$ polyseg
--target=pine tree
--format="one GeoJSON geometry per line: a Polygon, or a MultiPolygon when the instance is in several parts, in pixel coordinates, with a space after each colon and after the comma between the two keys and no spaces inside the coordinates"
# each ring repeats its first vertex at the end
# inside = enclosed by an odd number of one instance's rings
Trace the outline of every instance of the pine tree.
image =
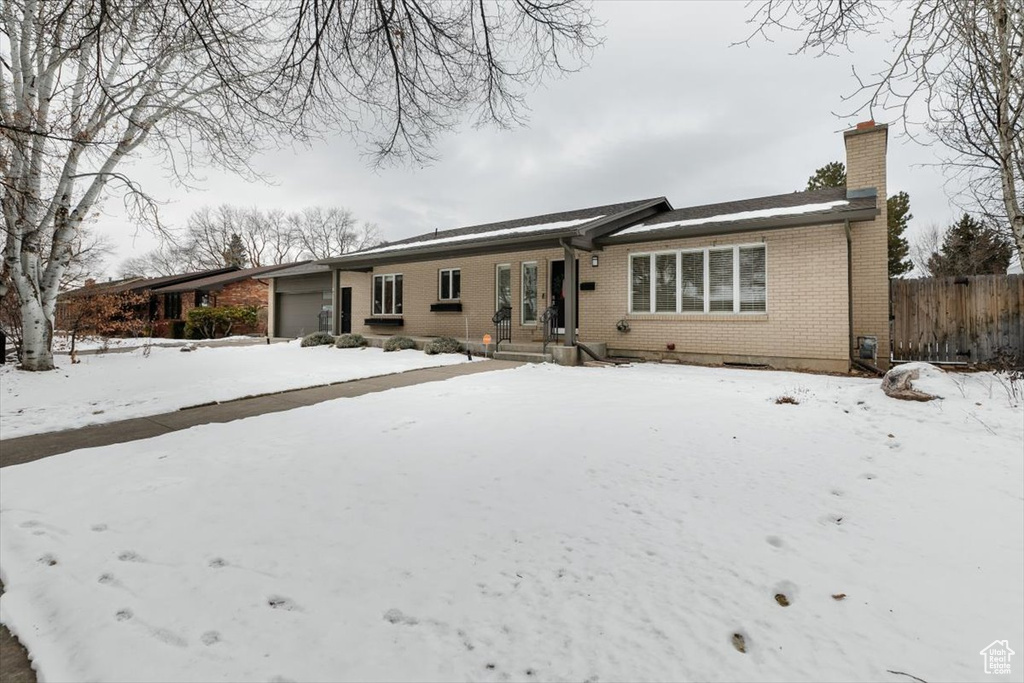
{"type": "MultiPolygon", "coordinates": [[[[911,218],[909,194],[901,191],[887,199],[888,261],[888,273],[890,278],[900,276],[912,270],[914,263],[908,258],[910,247],[909,242],[903,235],[911,218]]],[[[845,164],[840,161],[833,161],[820,168],[808,179],[807,190],[840,187],[845,187],[847,178],[845,164]]]]}
{"type": "Polygon", "coordinates": [[[913,263],[909,258],[910,246],[908,241],[903,235],[909,222],[914,217],[910,212],[910,202],[908,193],[901,191],[887,198],[888,255],[888,273],[890,278],[906,274],[913,269],[913,263]]]}
{"type": "Polygon", "coordinates": [[[985,274],[1006,274],[1012,255],[1012,243],[995,229],[988,225],[982,220],[976,219],[965,213],[959,221],[947,229],[940,252],[933,253],[927,264],[931,273],[935,277],[963,276],[985,274]]]}
{"type": "Polygon", "coordinates": [[[231,267],[244,268],[248,262],[248,255],[240,237],[237,233],[232,233],[228,244],[222,254],[225,267],[231,267]]]}
{"type": "Polygon", "coordinates": [[[826,188],[845,187],[846,183],[846,168],[842,161],[835,161],[829,163],[815,171],[814,175],[809,178],[806,190],[813,190],[826,188]]]}

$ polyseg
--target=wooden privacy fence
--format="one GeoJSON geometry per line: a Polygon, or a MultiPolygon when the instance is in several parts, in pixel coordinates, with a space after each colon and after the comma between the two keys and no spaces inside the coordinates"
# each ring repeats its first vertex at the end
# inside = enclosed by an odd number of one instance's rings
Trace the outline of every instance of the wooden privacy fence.
{"type": "Polygon", "coordinates": [[[919,360],[937,362],[981,363],[993,360],[1001,350],[1019,354],[1024,353],[1024,275],[981,275],[955,278],[895,279],[890,281],[890,303],[893,359],[899,361],[919,360]]]}

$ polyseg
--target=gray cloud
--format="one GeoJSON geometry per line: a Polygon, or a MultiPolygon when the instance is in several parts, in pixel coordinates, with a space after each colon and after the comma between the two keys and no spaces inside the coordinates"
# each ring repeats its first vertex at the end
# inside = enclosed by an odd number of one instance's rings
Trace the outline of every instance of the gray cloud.
{"type": "MultiPolygon", "coordinates": [[[[550,81],[530,96],[530,126],[511,130],[465,128],[440,139],[437,162],[427,167],[371,170],[354,142],[340,137],[303,149],[281,151],[261,157],[256,165],[276,178],[274,185],[255,184],[211,171],[203,192],[186,191],[169,184],[159,168],[139,161],[133,168],[152,193],[170,201],[162,215],[172,225],[183,225],[190,212],[206,204],[229,203],[291,209],[314,203],[349,206],[359,218],[379,223],[384,236],[393,240],[429,230],[665,194],[676,207],[799,190],[816,167],[845,155],[840,130],[852,124],[833,115],[854,87],[850,66],[866,69],[880,64],[886,50],[881,38],[866,39],[849,55],[817,59],[791,54],[797,45],[784,35],[777,42],[729,47],[746,36],[745,3],[681,3],[600,2],[594,9],[605,22],[606,41],[583,71],[550,81]]],[[[910,191],[916,227],[949,221],[954,213],[943,191],[940,171],[919,165],[934,162],[932,150],[890,138],[889,191],[910,191]]],[[[120,259],[153,246],[155,240],[147,234],[132,240],[133,231],[110,199],[101,224],[121,241],[120,259]]]]}

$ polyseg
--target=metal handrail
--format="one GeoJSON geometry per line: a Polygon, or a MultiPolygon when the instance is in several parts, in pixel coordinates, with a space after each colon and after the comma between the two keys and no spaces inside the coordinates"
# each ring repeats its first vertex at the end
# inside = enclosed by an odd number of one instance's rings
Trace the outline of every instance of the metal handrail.
{"type": "Polygon", "coordinates": [[[492,317],[492,321],[495,326],[495,351],[497,351],[499,344],[503,341],[507,341],[511,342],[511,332],[512,310],[510,306],[499,308],[492,317]]]}
{"type": "Polygon", "coordinates": [[[543,353],[546,353],[546,349],[548,344],[553,341],[557,343],[559,334],[557,325],[558,313],[558,309],[557,305],[551,305],[546,309],[542,315],[541,320],[543,332],[543,353]]]}

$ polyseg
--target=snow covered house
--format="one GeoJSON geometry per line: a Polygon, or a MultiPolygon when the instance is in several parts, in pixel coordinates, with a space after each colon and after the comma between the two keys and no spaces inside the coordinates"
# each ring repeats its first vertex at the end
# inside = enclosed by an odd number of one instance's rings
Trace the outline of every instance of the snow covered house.
{"type": "Polygon", "coordinates": [[[315,330],[312,314],[327,320],[330,331],[420,337],[446,335],[478,342],[486,332],[508,357],[540,360],[547,351],[560,363],[577,363],[580,343],[600,354],[712,364],[732,363],[846,372],[853,358],[873,360],[885,367],[889,358],[886,199],[887,126],[868,122],[844,132],[849,186],[675,209],[665,196],[429,233],[311,264],[303,272],[271,279],[270,335],[291,336],[299,329],[315,330]]]}

